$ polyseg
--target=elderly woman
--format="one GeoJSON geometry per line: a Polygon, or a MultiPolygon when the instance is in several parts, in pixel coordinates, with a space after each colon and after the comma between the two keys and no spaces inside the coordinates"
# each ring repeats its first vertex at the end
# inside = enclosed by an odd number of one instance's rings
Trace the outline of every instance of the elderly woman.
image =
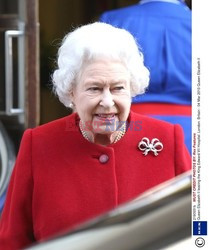
{"type": "Polygon", "coordinates": [[[0,226],[0,245],[5,249],[17,249],[28,245],[36,241],[41,241],[64,230],[72,228],[78,224],[107,211],[121,204],[134,198],[146,190],[190,169],[190,157],[183,142],[183,135],[181,127],[130,112],[131,97],[144,93],[149,81],[149,73],[143,62],[143,55],[138,49],[136,42],[129,32],[103,23],[93,23],[79,28],[68,34],[64,39],[58,54],[58,66],[53,75],[54,88],[61,102],[68,107],[72,107],[76,111],[71,115],[38,127],[34,129],[28,129],[24,134],[10,184],[0,226]]]}

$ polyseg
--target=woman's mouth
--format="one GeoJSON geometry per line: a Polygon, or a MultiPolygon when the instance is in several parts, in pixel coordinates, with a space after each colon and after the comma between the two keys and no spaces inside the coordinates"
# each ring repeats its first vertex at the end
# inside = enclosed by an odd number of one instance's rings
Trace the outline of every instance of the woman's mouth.
{"type": "Polygon", "coordinates": [[[113,113],[102,113],[98,114],[95,114],[96,119],[97,119],[104,122],[111,122],[115,121],[116,117],[117,114],[113,113]]]}
{"type": "Polygon", "coordinates": [[[101,118],[111,118],[115,117],[115,114],[111,114],[113,113],[109,114],[97,114],[95,115],[101,118]]]}

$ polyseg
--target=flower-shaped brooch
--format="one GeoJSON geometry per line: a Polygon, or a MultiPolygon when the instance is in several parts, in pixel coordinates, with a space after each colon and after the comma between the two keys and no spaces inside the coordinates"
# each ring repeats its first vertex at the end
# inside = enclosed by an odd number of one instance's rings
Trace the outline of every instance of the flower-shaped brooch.
{"type": "Polygon", "coordinates": [[[143,153],[145,156],[151,151],[153,152],[156,157],[158,154],[158,152],[162,151],[163,147],[163,144],[158,140],[160,139],[154,138],[152,139],[150,143],[150,141],[147,137],[143,137],[141,141],[139,142],[138,146],[139,150],[144,151],[143,153]]]}

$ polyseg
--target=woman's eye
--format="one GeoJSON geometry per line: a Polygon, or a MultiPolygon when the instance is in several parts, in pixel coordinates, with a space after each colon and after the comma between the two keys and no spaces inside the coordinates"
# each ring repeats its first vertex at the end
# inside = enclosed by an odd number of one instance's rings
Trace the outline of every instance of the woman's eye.
{"type": "Polygon", "coordinates": [[[125,88],[122,86],[118,86],[113,88],[115,89],[113,90],[123,90],[125,88]]]}
{"type": "Polygon", "coordinates": [[[90,91],[99,91],[101,89],[98,87],[91,87],[87,89],[90,91]]]}

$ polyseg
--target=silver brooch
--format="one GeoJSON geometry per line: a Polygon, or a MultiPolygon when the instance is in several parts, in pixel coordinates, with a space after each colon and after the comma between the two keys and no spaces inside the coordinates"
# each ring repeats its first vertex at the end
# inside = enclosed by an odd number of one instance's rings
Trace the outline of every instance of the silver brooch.
{"type": "Polygon", "coordinates": [[[143,153],[145,156],[151,151],[153,152],[156,157],[158,154],[158,152],[162,151],[163,147],[163,144],[158,140],[160,139],[154,138],[152,139],[150,143],[150,141],[147,137],[143,137],[141,141],[139,142],[138,146],[139,150],[144,151],[143,153]]]}

